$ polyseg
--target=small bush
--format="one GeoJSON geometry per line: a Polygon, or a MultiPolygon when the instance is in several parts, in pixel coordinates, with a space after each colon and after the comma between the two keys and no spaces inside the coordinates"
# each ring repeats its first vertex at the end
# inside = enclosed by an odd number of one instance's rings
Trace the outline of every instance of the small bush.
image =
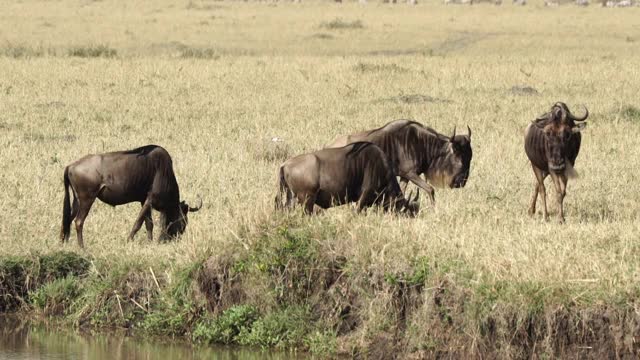
{"type": "Polygon", "coordinates": [[[396,64],[379,64],[363,63],[359,63],[353,67],[354,71],[362,73],[371,72],[386,72],[401,73],[405,73],[409,71],[409,70],[396,64]]]}
{"type": "Polygon", "coordinates": [[[627,106],[622,109],[621,114],[625,119],[632,121],[636,121],[640,122],[640,109],[636,107],[632,106],[627,106]]]}
{"type": "Polygon", "coordinates": [[[197,324],[193,332],[193,340],[199,342],[211,344],[214,343],[220,343],[225,344],[238,343],[238,337],[244,338],[251,331],[251,327],[258,317],[257,311],[253,306],[247,305],[240,305],[229,308],[216,318],[202,321],[197,324]]]}
{"type": "Polygon", "coordinates": [[[14,59],[29,58],[41,57],[47,54],[51,53],[51,50],[47,50],[42,47],[32,47],[24,45],[15,45],[8,43],[1,47],[0,48],[0,56],[14,58],[14,59]]]}
{"type": "Polygon", "coordinates": [[[311,323],[309,312],[305,307],[288,307],[282,310],[273,312],[255,321],[250,328],[250,331],[239,333],[237,339],[239,344],[266,347],[294,348],[302,345],[306,334],[309,332],[311,323]]]}
{"type": "Polygon", "coordinates": [[[281,162],[286,160],[291,157],[292,152],[291,148],[288,144],[281,142],[273,142],[269,141],[260,143],[256,148],[254,152],[254,157],[256,160],[260,160],[268,162],[281,162]]]}
{"type": "Polygon", "coordinates": [[[337,335],[335,331],[316,331],[305,336],[304,342],[305,346],[312,354],[329,358],[334,356],[337,350],[337,335]]]}
{"type": "Polygon", "coordinates": [[[219,59],[220,57],[219,51],[215,49],[209,48],[193,48],[189,47],[181,50],[180,53],[180,57],[185,58],[208,59],[219,59]]]}
{"type": "Polygon", "coordinates": [[[34,281],[32,274],[34,263],[31,259],[23,257],[11,256],[0,260],[0,312],[11,310],[25,303],[25,299],[34,281]]]}
{"type": "Polygon", "coordinates": [[[112,58],[117,56],[117,52],[116,50],[105,45],[91,45],[89,46],[83,46],[73,47],[68,50],[68,55],[72,57],[94,58],[97,57],[112,58]]]}
{"type": "Polygon", "coordinates": [[[76,277],[85,275],[88,271],[91,264],[89,260],[73,252],[60,251],[40,257],[40,276],[41,282],[46,282],[71,276],[75,276],[76,277]]]}
{"type": "Polygon", "coordinates": [[[57,279],[42,286],[30,294],[30,299],[33,305],[45,315],[61,315],[65,314],[73,302],[80,294],[80,288],[78,284],[78,279],[72,276],[57,279]]]}
{"type": "Polygon", "coordinates": [[[170,290],[165,295],[162,299],[157,299],[152,309],[145,317],[141,325],[146,330],[155,334],[175,336],[184,335],[202,313],[203,306],[199,306],[193,299],[192,288],[192,283],[197,272],[202,266],[202,261],[198,261],[193,264],[181,270],[177,271],[170,290]]]}
{"type": "Polygon", "coordinates": [[[365,28],[363,24],[360,20],[350,21],[345,21],[337,17],[336,19],[326,22],[321,23],[320,27],[331,30],[354,29],[360,29],[365,28]]]}

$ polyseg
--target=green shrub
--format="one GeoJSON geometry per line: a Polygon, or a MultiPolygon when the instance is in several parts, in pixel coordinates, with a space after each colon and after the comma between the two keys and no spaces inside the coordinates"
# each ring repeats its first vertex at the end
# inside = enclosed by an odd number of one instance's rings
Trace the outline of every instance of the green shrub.
{"type": "Polygon", "coordinates": [[[313,354],[325,357],[331,357],[336,354],[337,346],[337,335],[335,331],[316,331],[307,335],[304,340],[305,347],[313,354]]]}
{"type": "Polygon", "coordinates": [[[32,273],[34,262],[30,259],[25,257],[12,256],[0,259],[0,312],[11,310],[25,303],[25,299],[34,281],[32,273]]]}
{"type": "Polygon", "coordinates": [[[77,277],[69,276],[54,280],[40,287],[35,291],[29,294],[31,303],[45,315],[64,315],[81,292],[77,277]]]}
{"type": "Polygon", "coordinates": [[[237,343],[240,333],[244,337],[250,331],[251,327],[258,317],[257,311],[254,307],[247,305],[238,305],[230,308],[214,319],[207,319],[200,322],[195,326],[193,333],[193,340],[198,342],[207,343],[219,343],[226,344],[237,343]]]}
{"type": "Polygon", "coordinates": [[[71,252],[60,251],[41,256],[39,260],[40,269],[39,276],[41,282],[46,282],[71,276],[82,276],[87,273],[91,265],[90,261],[83,257],[75,253],[71,252]]]}
{"type": "Polygon", "coordinates": [[[624,118],[631,121],[636,121],[640,122],[640,109],[636,107],[632,106],[626,106],[626,107],[622,109],[621,113],[624,118]]]}
{"type": "Polygon", "coordinates": [[[270,313],[265,316],[258,319],[253,323],[249,331],[239,333],[237,338],[239,344],[266,347],[271,347],[292,348],[302,345],[305,335],[310,331],[310,318],[309,311],[303,307],[294,306],[270,313]]]}
{"type": "Polygon", "coordinates": [[[350,21],[346,21],[339,18],[337,18],[327,22],[323,22],[319,27],[331,30],[352,29],[360,29],[365,28],[361,20],[350,21]]]}
{"type": "Polygon", "coordinates": [[[68,50],[68,55],[72,57],[82,57],[86,58],[95,57],[99,57],[112,58],[117,56],[117,51],[105,45],[92,45],[88,46],[83,46],[73,47],[68,50]]]}

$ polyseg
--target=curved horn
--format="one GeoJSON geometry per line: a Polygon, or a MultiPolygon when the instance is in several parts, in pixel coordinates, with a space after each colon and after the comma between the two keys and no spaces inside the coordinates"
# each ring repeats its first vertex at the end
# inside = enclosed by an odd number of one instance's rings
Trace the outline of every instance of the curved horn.
{"type": "Polygon", "coordinates": [[[471,133],[472,133],[470,128],[467,124],[468,132],[468,137],[471,138],[471,133]]]}
{"type": "Polygon", "coordinates": [[[456,126],[454,125],[453,133],[450,139],[452,141],[454,140],[456,133],[456,126]]]}
{"type": "Polygon", "coordinates": [[[568,114],[571,119],[575,121],[583,121],[587,119],[589,115],[589,112],[587,108],[583,103],[582,106],[583,107],[585,111],[585,115],[582,117],[581,118],[577,117],[569,112],[569,114],[568,114]]]}
{"type": "Polygon", "coordinates": [[[419,194],[420,188],[418,188],[414,199],[411,201],[416,202],[419,200],[419,194]]]}
{"type": "Polygon", "coordinates": [[[199,202],[199,206],[195,207],[189,207],[189,212],[196,212],[200,210],[202,208],[203,204],[202,199],[199,197],[198,196],[199,202]]]}

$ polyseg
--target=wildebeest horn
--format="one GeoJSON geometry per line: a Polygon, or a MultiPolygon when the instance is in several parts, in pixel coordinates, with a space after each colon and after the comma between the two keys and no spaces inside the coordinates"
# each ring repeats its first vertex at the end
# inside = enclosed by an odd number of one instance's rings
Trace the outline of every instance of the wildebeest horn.
{"type": "Polygon", "coordinates": [[[454,140],[456,133],[456,126],[454,125],[453,133],[450,139],[452,141],[454,140]]]}
{"type": "Polygon", "coordinates": [[[411,201],[415,202],[418,201],[419,197],[419,193],[420,189],[418,188],[414,199],[411,201]]]}
{"type": "Polygon", "coordinates": [[[583,117],[579,118],[574,115],[570,113],[568,115],[572,120],[577,121],[583,121],[587,119],[589,115],[589,112],[586,106],[583,104],[582,106],[585,110],[585,114],[583,117]]]}
{"type": "Polygon", "coordinates": [[[189,207],[189,212],[196,212],[202,208],[203,204],[202,200],[203,199],[199,198],[199,206],[195,207],[189,207]]]}
{"type": "Polygon", "coordinates": [[[469,126],[467,124],[468,132],[468,136],[470,139],[471,135],[471,130],[469,126]]]}

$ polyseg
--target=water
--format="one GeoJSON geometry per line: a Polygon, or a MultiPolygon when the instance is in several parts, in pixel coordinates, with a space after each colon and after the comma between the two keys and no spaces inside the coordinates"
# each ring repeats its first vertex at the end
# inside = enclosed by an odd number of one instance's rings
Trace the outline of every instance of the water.
{"type": "Polygon", "coordinates": [[[226,347],[217,347],[195,346],[166,339],[131,337],[121,333],[95,334],[59,330],[52,327],[36,326],[13,317],[4,317],[0,315],[0,360],[24,360],[28,359],[61,360],[73,360],[80,359],[103,360],[167,359],[176,360],[199,359],[234,360],[244,360],[267,359],[271,360],[300,359],[306,358],[299,354],[269,352],[253,349],[226,347]]]}

